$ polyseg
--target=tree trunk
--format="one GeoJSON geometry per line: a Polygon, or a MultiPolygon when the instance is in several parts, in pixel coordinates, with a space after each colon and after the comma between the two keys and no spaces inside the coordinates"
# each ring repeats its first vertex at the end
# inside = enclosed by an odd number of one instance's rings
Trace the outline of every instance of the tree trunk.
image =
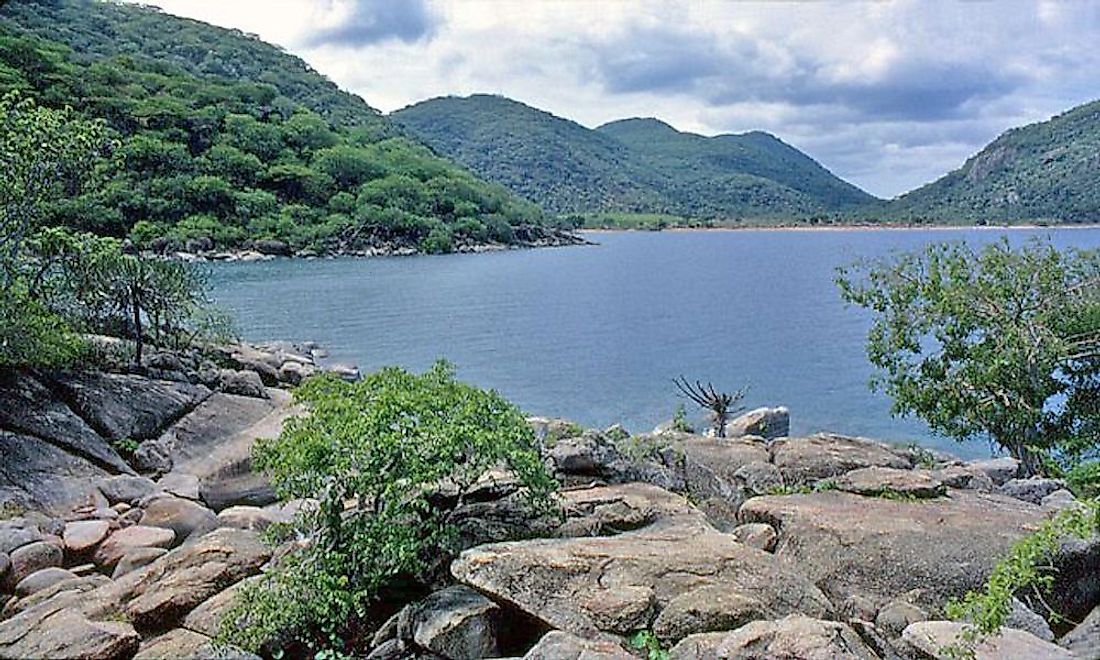
{"type": "Polygon", "coordinates": [[[143,349],[144,340],[141,318],[141,312],[140,297],[138,292],[133,288],[131,289],[132,319],[134,325],[135,347],[135,364],[139,369],[142,365],[143,349]]]}

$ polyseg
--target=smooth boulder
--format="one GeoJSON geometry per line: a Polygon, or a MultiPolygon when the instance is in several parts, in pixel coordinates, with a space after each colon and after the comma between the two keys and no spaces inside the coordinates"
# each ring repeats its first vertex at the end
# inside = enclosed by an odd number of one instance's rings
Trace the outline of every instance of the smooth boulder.
{"type": "Polygon", "coordinates": [[[952,491],[949,497],[916,501],[902,501],[833,491],[801,495],[771,496],[750,499],[740,510],[742,521],[769,523],[779,532],[775,553],[791,561],[838,603],[856,595],[883,602],[915,589],[921,589],[930,602],[921,605],[938,605],[950,597],[961,597],[969,590],[981,587],[997,562],[1017,540],[1033,532],[1046,518],[1039,507],[1003,496],[966,491],[952,491]]]}
{"type": "Polygon", "coordinates": [[[822,433],[802,438],[780,438],[771,445],[771,460],[783,475],[786,485],[812,484],[820,480],[837,478],[845,473],[861,468],[878,467],[908,469],[912,468],[912,460],[905,452],[875,441],[832,434],[822,433]]]}
{"type": "Polygon", "coordinates": [[[683,640],[670,651],[671,660],[768,660],[776,658],[786,658],[802,660],[879,660],[877,656],[851,627],[843,623],[812,618],[800,615],[792,615],[779,620],[755,621],[733,631],[694,635],[683,640]]]}
{"type": "Polygon", "coordinates": [[[975,660],[1081,660],[1077,656],[1067,650],[1024,631],[1004,627],[995,635],[981,637],[972,643],[963,635],[967,624],[950,621],[926,621],[910,624],[902,634],[902,640],[917,652],[917,657],[950,660],[957,657],[970,657],[975,660]]]}

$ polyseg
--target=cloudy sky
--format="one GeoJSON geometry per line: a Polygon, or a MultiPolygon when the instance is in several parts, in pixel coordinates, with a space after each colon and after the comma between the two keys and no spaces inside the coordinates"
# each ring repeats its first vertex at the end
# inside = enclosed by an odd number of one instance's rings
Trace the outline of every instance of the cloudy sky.
{"type": "Polygon", "coordinates": [[[654,115],[683,130],[708,134],[764,129],[809,153],[837,174],[875,194],[890,197],[939,177],[1007,128],[1047,118],[1069,107],[1100,97],[1100,4],[1084,0],[1014,1],[781,2],[598,0],[143,0],[169,12],[255,33],[304,58],[316,69],[386,112],[427,98],[450,94],[499,93],[592,127],[617,118],[654,115]]]}

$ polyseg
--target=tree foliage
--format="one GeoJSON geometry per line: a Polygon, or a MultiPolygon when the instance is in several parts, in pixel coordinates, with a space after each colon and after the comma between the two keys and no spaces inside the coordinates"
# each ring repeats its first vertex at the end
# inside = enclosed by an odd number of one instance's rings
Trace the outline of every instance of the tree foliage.
{"type": "Polygon", "coordinates": [[[0,68],[25,97],[35,98],[39,106],[58,109],[71,104],[73,116],[96,120],[118,144],[121,164],[106,185],[87,191],[70,188],[67,195],[44,208],[44,222],[132,240],[141,248],[174,249],[239,246],[249,239],[274,239],[324,252],[362,249],[383,242],[444,252],[485,237],[504,243],[549,234],[542,211],[498,186],[488,185],[407,137],[361,100],[343,92],[294,57],[247,35],[166,15],[139,5],[43,0],[7,4],[0,9],[0,68]]]}
{"type": "Polygon", "coordinates": [[[258,443],[254,463],[268,475],[282,499],[317,498],[318,506],[303,508],[294,525],[305,542],[261,583],[241,599],[227,631],[230,639],[251,649],[287,630],[322,644],[339,635],[354,618],[362,618],[373,601],[399,578],[414,580],[456,547],[456,529],[451,517],[467,492],[490,468],[505,467],[526,487],[534,504],[547,505],[555,483],[544,469],[533,433],[520,412],[500,396],[456,381],[450,365],[440,362],[422,376],[389,367],[352,384],[327,376],[310,379],[294,392],[309,414],[289,420],[278,439],[258,443]]]}
{"type": "Polygon", "coordinates": [[[1023,462],[1027,472],[1038,472],[1044,459],[1074,460],[1095,453],[1100,442],[1097,425],[1100,418],[1100,255],[1094,252],[1060,251],[1038,239],[1016,249],[1003,239],[976,251],[963,244],[932,244],[924,250],[841,269],[838,281],[844,299],[872,311],[874,318],[866,347],[871,362],[882,371],[873,384],[893,397],[895,413],[920,416],[936,431],[959,440],[985,437],[1023,462]]]}

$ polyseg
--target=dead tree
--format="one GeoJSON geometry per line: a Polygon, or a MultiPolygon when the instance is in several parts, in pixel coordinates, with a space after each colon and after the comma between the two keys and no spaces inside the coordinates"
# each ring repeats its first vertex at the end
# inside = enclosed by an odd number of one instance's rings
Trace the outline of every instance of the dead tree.
{"type": "Polygon", "coordinates": [[[677,379],[672,379],[682,395],[693,401],[701,407],[712,412],[715,437],[724,438],[726,422],[731,414],[741,411],[744,407],[733,407],[745,397],[745,389],[740,389],[732,393],[717,392],[711,382],[704,385],[700,380],[692,384],[682,375],[677,379]]]}

